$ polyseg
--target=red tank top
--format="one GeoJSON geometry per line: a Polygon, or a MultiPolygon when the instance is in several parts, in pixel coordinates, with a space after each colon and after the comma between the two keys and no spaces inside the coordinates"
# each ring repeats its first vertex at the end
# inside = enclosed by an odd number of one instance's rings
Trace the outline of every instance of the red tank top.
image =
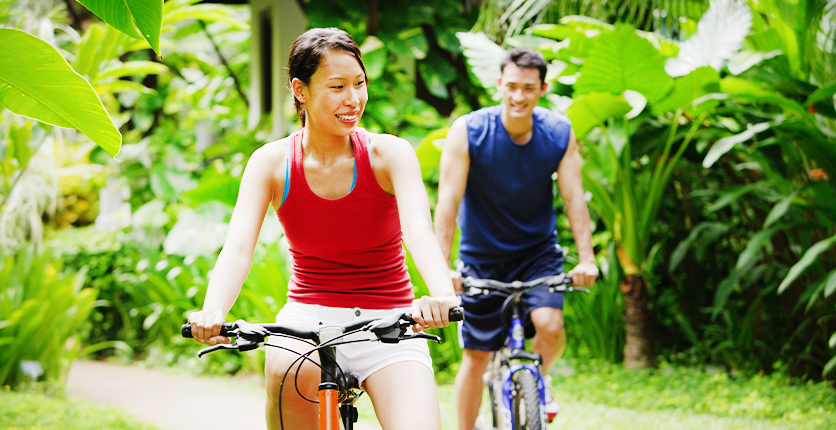
{"type": "Polygon", "coordinates": [[[309,187],[304,174],[302,143],[303,129],[291,134],[290,179],[288,194],[278,212],[278,216],[288,240],[293,266],[288,295],[290,301],[334,307],[357,307],[369,309],[386,309],[411,305],[414,296],[405,264],[405,252],[402,245],[402,234],[396,200],[379,186],[372,170],[368,149],[366,131],[361,129],[350,136],[355,158],[356,180],[354,187],[346,196],[336,199],[325,199],[315,194],[309,187]]]}

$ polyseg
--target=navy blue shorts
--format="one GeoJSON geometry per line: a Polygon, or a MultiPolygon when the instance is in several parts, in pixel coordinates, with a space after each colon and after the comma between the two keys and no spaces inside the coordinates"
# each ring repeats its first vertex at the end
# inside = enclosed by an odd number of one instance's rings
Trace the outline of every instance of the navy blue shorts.
{"type": "MultiPolygon", "coordinates": [[[[502,322],[510,319],[501,317],[500,312],[506,296],[492,294],[485,296],[461,296],[466,318],[461,325],[460,339],[463,348],[487,351],[496,351],[502,347],[507,334],[502,322]]],[[[548,276],[554,276],[563,273],[563,251],[558,245],[550,245],[512,261],[492,264],[465,264],[460,262],[458,270],[465,276],[508,282],[518,280],[524,282],[548,276]]],[[[524,313],[526,337],[533,337],[534,329],[528,314],[536,308],[545,307],[563,309],[564,293],[550,293],[546,286],[529,290],[521,296],[524,313]]],[[[510,317],[510,309],[506,309],[506,317],[510,317]]]]}

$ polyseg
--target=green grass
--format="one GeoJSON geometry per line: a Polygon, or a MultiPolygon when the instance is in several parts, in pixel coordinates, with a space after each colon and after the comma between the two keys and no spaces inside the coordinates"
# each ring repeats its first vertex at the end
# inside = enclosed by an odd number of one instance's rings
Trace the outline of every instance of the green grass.
{"type": "MultiPolygon", "coordinates": [[[[639,428],[648,429],[707,429],[813,429],[836,428],[836,390],[827,383],[801,382],[777,372],[771,375],[742,375],[732,378],[725,372],[709,373],[694,369],[670,367],[664,364],[655,371],[631,372],[615,365],[581,366],[570,376],[555,376],[555,396],[561,404],[563,410],[554,428],[623,429],[639,428]]],[[[573,373],[562,367],[556,373],[573,373]]]]}
{"type": "Polygon", "coordinates": [[[157,430],[154,426],[136,421],[125,412],[118,409],[99,406],[82,401],[51,397],[39,394],[0,391],[0,429],[7,430],[157,430]]]}
{"type": "MultiPolygon", "coordinates": [[[[777,372],[772,375],[744,375],[732,377],[725,373],[707,373],[701,370],[671,367],[664,364],[655,371],[632,372],[615,365],[581,365],[572,370],[564,361],[554,373],[554,393],[562,408],[557,420],[548,427],[552,430],[564,429],[629,430],[696,429],[703,430],[813,430],[836,428],[836,390],[827,383],[804,383],[777,372]]],[[[438,385],[443,429],[457,429],[452,384],[438,385]]],[[[360,404],[360,422],[374,427],[378,426],[370,403],[366,397],[360,404]]],[[[483,402],[483,411],[487,413],[487,398],[483,402]]]]}

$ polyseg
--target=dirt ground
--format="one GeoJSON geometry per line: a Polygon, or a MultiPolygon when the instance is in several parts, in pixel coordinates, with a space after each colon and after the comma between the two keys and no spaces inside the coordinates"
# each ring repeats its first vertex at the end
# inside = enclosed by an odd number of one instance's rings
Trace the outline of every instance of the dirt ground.
{"type": "MultiPolygon", "coordinates": [[[[66,392],[69,397],[82,398],[92,402],[122,408],[138,419],[155,425],[162,430],[266,430],[264,411],[265,393],[250,387],[237,386],[218,378],[201,378],[178,375],[142,368],[95,361],[75,360],[72,365],[68,378],[66,392]]],[[[359,422],[355,424],[355,430],[367,430],[377,428],[364,426],[359,422]]]]}

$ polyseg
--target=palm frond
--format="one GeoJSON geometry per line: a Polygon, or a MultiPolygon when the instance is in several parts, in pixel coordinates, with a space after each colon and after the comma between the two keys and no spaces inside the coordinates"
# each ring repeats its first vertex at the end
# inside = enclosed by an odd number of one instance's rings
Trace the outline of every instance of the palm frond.
{"type": "Polygon", "coordinates": [[[683,76],[700,67],[710,66],[719,71],[730,58],[737,53],[750,29],[752,24],[752,14],[745,0],[715,0],[699,22],[696,33],[681,44],[679,54],[675,57],[668,60],[665,68],[668,74],[674,77],[683,76]]]}

